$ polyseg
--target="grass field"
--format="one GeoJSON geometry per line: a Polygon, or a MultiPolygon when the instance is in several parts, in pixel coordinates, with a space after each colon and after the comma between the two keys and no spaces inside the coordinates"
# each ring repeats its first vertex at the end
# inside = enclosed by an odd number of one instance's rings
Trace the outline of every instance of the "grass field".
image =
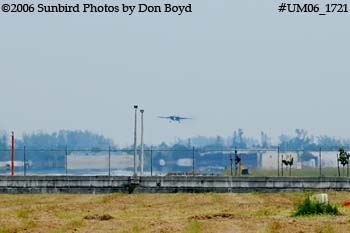
{"type": "Polygon", "coordinates": [[[350,201],[350,192],[330,192],[329,196],[331,203],[336,205],[342,213],[338,216],[291,217],[297,205],[306,197],[308,193],[279,193],[219,194],[215,193],[195,194],[123,194],[119,193],[106,195],[78,195],[56,194],[28,195],[0,195],[0,232],[119,232],[252,232],[288,232],[292,233],[305,232],[350,232],[350,207],[342,207],[343,201],[350,201]]]}

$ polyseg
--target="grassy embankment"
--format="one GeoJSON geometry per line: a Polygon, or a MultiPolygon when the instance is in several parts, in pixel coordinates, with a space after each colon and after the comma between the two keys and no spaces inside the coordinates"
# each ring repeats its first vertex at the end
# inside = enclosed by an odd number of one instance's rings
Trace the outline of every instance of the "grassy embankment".
{"type": "Polygon", "coordinates": [[[292,217],[298,203],[304,200],[307,194],[303,193],[280,193],[264,194],[260,193],[240,194],[218,194],[214,193],[200,194],[137,194],[133,195],[121,194],[99,195],[60,195],[56,194],[34,195],[0,195],[0,232],[89,232],[245,232],[349,232],[350,226],[350,207],[342,207],[343,201],[350,201],[350,193],[344,192],[333,192],[328,194],[332,203],[337,206],[341,214],[340,216],[292,217]]]}

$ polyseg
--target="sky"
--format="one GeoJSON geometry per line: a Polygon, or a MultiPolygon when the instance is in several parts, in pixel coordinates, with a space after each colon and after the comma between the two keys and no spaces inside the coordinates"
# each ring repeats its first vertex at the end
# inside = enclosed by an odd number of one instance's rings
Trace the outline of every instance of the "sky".
{"type": "MultiPolygon", "coordinates": [[[[263,0],[174,0],[173,4],[192,4],[192,12],[179,16],[175,14],[137,14],[130,16],[119,14],[44,14],[34,13],[28,14],[0,13],[0,130],[15,131],[16,137],[37,131],[52,132],[62,129],[73,130],[80,129],[93,131],[111,138],[119,145],[128,145],[133,143],[133,105],[137,103],[144,111],[145,143],[174,142],[176,138],[184,138],[196,136],[231,136],[236,128],[243,128],[246,135],[258,138],[262,130],[276,141],[281,133],[293,134],[295,128],[302,128],[315,135],[326,134],[341,138],[349,138],[349,68],[350,14],[336,14],[324,16],[309,13],[291,14],[277,12],[277,6],[283,1],[263,0]],[[157,116],[178,115],[194,118],[180,124],[171,123],[157,116]]],[[[168,2],[146,0],[126,1],[90,1],[96,3],[130,3],[162,4],[168,2]]],[[[57,0],[50,1],[45,0],[41,3],[63,3],[57,0]]],[[[327,2],[319,0],[320,5],[327,2]]]]}

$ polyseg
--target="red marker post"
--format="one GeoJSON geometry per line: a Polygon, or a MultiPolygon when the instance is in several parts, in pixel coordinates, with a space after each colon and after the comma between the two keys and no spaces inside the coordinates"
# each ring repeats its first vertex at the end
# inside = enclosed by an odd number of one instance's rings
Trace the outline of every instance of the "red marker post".
{"type": "Polygon", "coordinates": [[[12,154],[11,169],[11,173],[13,177],[14,175],[14,133],[12,130],[12,154]]]}

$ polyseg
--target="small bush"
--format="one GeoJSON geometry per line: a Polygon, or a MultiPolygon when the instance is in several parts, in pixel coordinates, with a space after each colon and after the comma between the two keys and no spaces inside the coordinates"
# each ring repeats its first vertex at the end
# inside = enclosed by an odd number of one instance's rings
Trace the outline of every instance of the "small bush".
{"type": "Polygon", "coordinates": [[[125,193],[132,194],[138,185],[136,184],[132,184],[132,183],[130,184],[124,184],[123,187],[123,192],[125,193]]]}
{"type": "Polygon", "coordinates": [[[336,206],[333,206],[328,203],[327,204],[325,203],[313,202],[308,198],[306,198],[298,207],[296,213],[293,215],[296,216],[317,215],[337,215],[340,213],[339,212],[336,206]]]}

